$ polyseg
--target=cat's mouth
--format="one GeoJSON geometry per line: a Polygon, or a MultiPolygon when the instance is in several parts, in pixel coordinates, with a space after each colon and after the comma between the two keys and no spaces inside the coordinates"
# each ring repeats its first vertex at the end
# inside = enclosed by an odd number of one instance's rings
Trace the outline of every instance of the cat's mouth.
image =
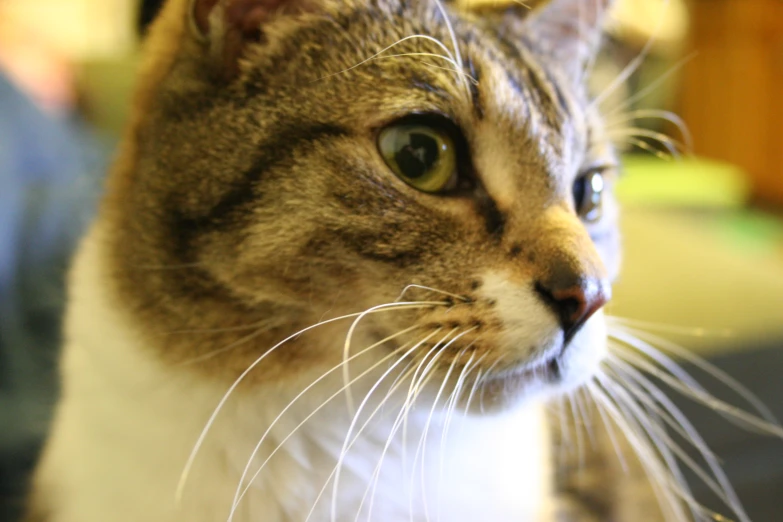
{"type": "Polygon", "coordinates": [[[541,381],[549,383],[558,381],[561,375],[561,368],[558,356],[552,356],[533,366],[513,373],[513,377],[522,381],[541,381]]]}
{"type": "Polygon", "coordinates": [[[530,364],[521,365],[503,370],[488,378],[482,379],[481,386],[479,411],[483,413],[497,409],[504,409],[523,400],[543,394],[547,395],[550,390],[557,388],[563,379],[560,356],[552,356],[530,364]]]}
{"type": "Polygon", "coordinates": [[[559,354],[539,361],[532,365],[526,365],[520,368],[513,368],[500,372],[494,377],[488,380],[488,385],[500,385],[507,389],[523,388],[534,387],[538,385],[549,385],[558,383],[562,376],[560,359],[559,354]]]}

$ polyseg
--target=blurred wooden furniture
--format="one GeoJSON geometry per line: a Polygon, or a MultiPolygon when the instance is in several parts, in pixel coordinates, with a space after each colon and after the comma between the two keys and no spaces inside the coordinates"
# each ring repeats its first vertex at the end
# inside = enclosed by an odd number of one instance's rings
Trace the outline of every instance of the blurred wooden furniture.
{"type": "Polygon", "coordinates": [[[783,207],[783,0],[689,0],[692,26],[690,46],[697,54],[685,67],[680,111],[693,133],[696,153],[712,158],[729,161],[742,167],[752,179],[754,199],[761,203],[783,207]]]}

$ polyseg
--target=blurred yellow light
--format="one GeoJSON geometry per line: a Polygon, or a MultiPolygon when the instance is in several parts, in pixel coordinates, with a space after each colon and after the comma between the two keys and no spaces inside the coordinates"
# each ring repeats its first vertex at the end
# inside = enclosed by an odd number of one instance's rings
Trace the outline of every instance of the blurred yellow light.
{"type": "Polygon", "coordinates": [[[7,24],[12,24],[57,48],[66,56],[75,60],[94,59],[105,59],[127,53],[134,43],[134,25],[135,3],[131,0],[1,0],[0,5],[0,18],[7,24]]]}

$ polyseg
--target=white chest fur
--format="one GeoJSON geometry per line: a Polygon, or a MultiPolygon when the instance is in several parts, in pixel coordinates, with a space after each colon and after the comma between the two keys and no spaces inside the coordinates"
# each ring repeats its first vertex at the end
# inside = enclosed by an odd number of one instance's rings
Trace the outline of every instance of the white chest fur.
{"type": "MultiPolygon", "coordinates": [[[[219,522],[227,519],[241,472],[259,437],[288,402],[269,393],[245,394],[228,403],[202,447],[179,504],[175,494],[182,469],[198,436],[226,388],[206,383],[185,371],[178,372],[160,365],[142,349],[132,328],[106,294],[98,242],[87,239],[76,262],[67,328],[68,341],[63,358],[64,391],[38,480],[54,512],[53,522],[219,522]]],[[[410,417],[408,444],[403,450],[400,436],[389,446],[374,495],[372,521],[399,522],[434,520],[453,522],[488,520],[499,522],[544,520],[549,494],[549,444],[542,408],[537,406],[502,415],[453,420],[445,446],[437,416],[428,436],[425,452],[416,451],[428,412],[410,417]]],[[[303,522],[334,465],[342,446],[348,425],[344,402],[337,400],[301,428],[270,461],[236,511],[234,522],[303,522]]],[[[360,518],[354,516],[388,438],[391,421],[372,424],[347,456],[336,502],[338,522],[367,519],[368,500],[360,518]]],[[[313,403],[305,401],[272,431],[261,455],[269,453],[309,411],[313,403]]],[[[328,521],[333,489],[327,488],[310,521],[328,521]]]]}

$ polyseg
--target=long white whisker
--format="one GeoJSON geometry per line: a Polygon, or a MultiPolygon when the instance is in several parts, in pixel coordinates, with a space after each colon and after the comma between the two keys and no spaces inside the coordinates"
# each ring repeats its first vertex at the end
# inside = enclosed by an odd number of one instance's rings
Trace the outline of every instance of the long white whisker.
{"type": "Polygon", "coordinates": [[[607,433],[610,441],[623,471],[627,475],[630,468],[629,468],[619,444],[612,422],[607,417],[605,406],[592,395],[593,388],[592,386],[588,386],[585,388],[592,398],[607,433]]]}
{"type": "Polygon", "coordinates": [[[572,421],[576,437],[578,468],[581,471],[584,467],[585,454],[584,449],[584,445],[582,433],[582,427],[579,422],[578,415],[573,398],[571,394],[567,394],[565,397],[568,402],[572,421]]]}
{"type": "Polygon", "coordinates": [[[665,520],[685,521],[681,507],[674,494],[657,478],[665,475],[661,469],[661,464],[652,451],[645,437],[632,422],[628,420],[624,414],[609,396],[607,391],[602,388],[597,378],[588,385],[594,398],[601,408],[618,427],[633,448],[648,479],[659,505],[665,512],[665,520]],[[669,518],[668,514],[674,515],[669,518]]]}
{"type": "Polygon", "coordinates": [[[671,161],[676,158],[669,152],[657,149],[645,141],[631,136],[623,136],[623,142],[616,139],[612,140],[618,145],[623,144],[633,145],[647,152],[661,160],[667,161],[671,161]]]}
{"type": "MultiPolygon", "coordinates": [[[[365,422],[359,429],[354,437],[347,446],[348,450],[352,449],[353,445],[359,440],[363,432],[373,419],[378,412],[384,407],[387,400],[394,395],[403,383],[405,379],[396,379],[394,384],[390,389],[385,396],[371,413],[365,422]]],[[[330,480],[341,470],[342,463],[338,463],[332,470],[324,485],[317,496],[312,508],[304,522],[308,522],[313,513],[313,510],[326,490],[330,480]]],[[[405,375],[410,375],[406,370],[405,375]]]]}
{"type": "MultiPolygon", "coordinates": [[[[416,467],[422,448],[423,441],[427,434],[432,417],[432,410],[428,416],[426,422],[415,451],[412,466],[412,471],[410,479],[409,506],[409,510],[410,522],[413,522],[414,510],[413,511],[414,491],[414,476],[416,473],[416,467]]],[[[425,513],[425,520],[429,521],[429,518],[426,503],[426,497],[422,494],[422,501],[424,505],[425,513]]],[[[421,460],[421,473],[424,474],[424,467],[425,463],[421,460]]],[[[435,357],[440,356],[443,352],[439,352],[435,357]]],[[[434,376],[434,372],[429,375],[434,376]]],[[[427,375],[426,371],[424,375],[427,375]]]]}
{"type": "Polygon", "coordinates": [[[618,107],[606,114],[606,118],[610,118],[616,114],[626,109],[636,102],[646,97],[657,88],[671,76],[689,62],[695,58],[698,53],[694,52],[680,60],[655,80],[647,85],[641,90],[622,102],[618,107]]]}
{"type": "Polygon", "coordinates": [[[455,294],[434,288],[417,284],[410,284],[405,287],[395,302],[401,301],[404,297],[406,293],[413,289],[417,289],[432,292],[450,297],[462,302],[466,302],[470,301],[466,297],[455,294]]]}
{"type": "Polygon", "coordinates": [[[431,42],[442,48],[447,55],[452,61],[457,69],[463,70],[455,60],[448,48],[441,42],[435,38],[425,35],[411,35],[401,39],[378,52],[366,59],[352,66],[337,72],[326,75],[319,78],[315,81],[318,81],[349,72],[368,63],[393,48],[407,41],[415,39],[420,39],[431,42]]]}
{"type": "Polygon", "coordinates": [[[470,413],[470,409],[478,386],[481,381],[483,369],[479,366],[486,358],[490,354],[486,353],[473,363],[473,365],[468,372],[468,374],[474,370],[472,369],[479,368],[471,385],[470,391],[466,400],[465,405],[461,413],[462,420],[458,433],[461,434],[464,429],[466,421],[470,413]]]}
{"type": "MultiPolygon", "coordinates": [[[[473,353],[461,371],[447,404],[447,412],[440,443],[439,467],[437,487],[436,495],[438,511],[436,520],[440,522],[441,516],[442,486],[444,471],[445,454],[447,445],[448,436],[453,416],[456,409],[458,399],[462,391],[465,379],[471,368],[471,364],[475,358],[475,353],[473,353]]],[[[465,347],[460,353],[455,360],[459,361],[466,352],[469,347],[465,347]]]]}
{"type": "MultiPolygon", "coordinates": [[[[636,396],[639,401],[651,408],[672,428],[697,449],[717,480],[717,484],[711,480],[705,480],[705,473],[689,458],[684,458],[675,451],[680,457],[716,494],[719,498],[743,520],[747,518],[741,503],[720,466],[717,459],[694,427],[682,413],[661,390],[634,368],[613,357],[607,361],[617,377],[623,375],[628,385],[622,386],[636,396]],[[641,386],[645,392],[636,387],[641,386]]],[[[667,446],[674,450],[671,442],[667,440],[667,446]]]]}
{"type": "MultiPolygon", "coordinates": [[[[361,427],[354,438],[349,443],[350,430],[346,437],[346,442],[343,447],[345,452],[351,449],[360,436],[362,432],[370,423],[373,419],[375,415],[385,404],[386,400],[393,395],[396,391],[403,383],[404,379],[395,379],[394,383],[388,391],[383,399],[361,427]]],[[[436,330],[409,350],[382,375],[379,378],[368,393],[366,398],[370,397],[378,387],[395,368],[400,363],[412,354],[431,337],[437,334],[439,330],[436,330]]],[[[306,518],[305,522],[309,521],[313,514],[329,483],[341,467],[343,461],[338,461],[316,497],[306,518]]],[[[354,416],[354,423],[358,414],[354,416]]],[[[402,370],[403,374],[407,370],[402,370]]]]}
{"type": "Polygon", "coordinates": [[[618,358],[607,358],[607,367],[612,373],[613,379],[632,385],[624,386],[635,398],[653,411],[657,416],[684,439],[693,445],[702,453],[708,455],[717,462],[717,457],[709,448],[700,436],[698,432],[681,412],[661,390],[634,368],[618,358]],[[638,389],[637,385],[642,387],[644,391],[638,389]]]}
{"type": "MultiPolygon", "coordinates": [[[[455,33],[454,28],[448,13],[441,0],[434,0],[444,19],[451,38],[453,49],[453,57],[456,63],[455,65],[459,70],[464,72],[465,68],[460,49],[458,40],[455,33]]],[[[461,75],[462,83],[465,90],[465,94],[470,98],[470,88],[464,75],[461,75]]]]}
{"type": "Polygon", "coordinates": [[[608,138],[615,139],[630,137],[649,139],[651,143],[656,143],[663,147],[674,156],[678,158],[684,153],[690,154],[690,152],[684,143],[665,133],[643,128],[624,125],[618,126],[607,130],[606,134],[608,138]]]}
{"type": "MultiPolygon", "coordinates": [[[[647,422],[645,426],[653,441],[659,448],[660,454],[665,457],[669,451],[684,463],[723,501],[732,509],[742,522],[750,522],[727,478],[714,460],[703,454],[716,478],[717,482],[697,463],[667,434],[665,429],[654,422],[647,422]]],[[[646,418],[644,412],[628,393],[625,387],[620,385],[604,373],[602,383],[605,387],[612,388],[617,397],[623,397],[623,402],[630,410],[635,418],[639,421],[646,418]]],[[[675,466],[670,467],[681,487],[685,488],[685,481],[675,466]]]]}
{"type": "Polygon", "coordinates": [[[606,129],[609,133],[620,125],[640,120],[652,120],[656,119],[668,122],[675,126],[681,133],[683,140],[684,149],[689,152],[693,150],[693,138],[686,124],[682,118],[669,111],[650,109],[637,109],[617,118],[607,119],[608,123],[606,129]]]}
{"type": "MultiPolygon", "coordinates": [[[[458,330],[455,328],[450,331],[427,352],[418,366],[410,384],[406,397],[418,396],[421,385],[427,373],[438,358],[440,349],[445,341],[458,330]],[[421,375],[418,374],[421,370],[421,375]]],[[[407,445],[408,423],[408,415],[403,417],[402,438],[402,450],[403,474],[407,474],[407,445]]]]}
{"type": "Polygon", "coordinates": [[[269,318],[249,324],[222,328],[196,328],[190,329],[172,330],[157,332],[156,335],[165,336],[197,334],[236,332],[246,331],[251,330],[255,331],[273,322],[269,318]]]}
{"type": "Polygon", "coordinates": [[[572,450],[571,433],[570,434],[571,429],[566,416],[565,397],[563,394],[557,398],[557,412],[560,428],[559,453],[558,455],[561,466],[565,463],[566,449],[570,455],[572,450]]]}
{"type": "MultiPolygon", "coordinates": [[[[735,338],[735,333],[730,329],[724,329],[718,330],[701,327],[688,327],[672,325],[671,324],[646,321],[613,315],[610,316],[606,315],[609,326],[626,330],[630,332],[642,332],[649,335],[653,331],[665,332],[692,337],[731,338],[735,338]]],[[[681,348],[679,349],[687,352],[688,350],[681,348]]]]}
{"type": "Polygon", "coordinates": [[[247,335],[235,341],[224,347],[190,359],[182,363],[181,366],[188,366],[200,363],[213,358],[223,353],[225,353],[253,340],[268,331],[266,327],[260,327],[248,335],[247,335]]]}
{"type": "MultiPolygon", "coordinates": [[[[724,371],[700,357],[666,339],[650,333],[627,327],[622,327],[618,330],[628,333],[622,339],[613,333],[609,335],[628,345],[638,349],[652,358],[651,352],[659,352],[652,347],[651,342],[655,342],[659,347],[672,353],[676,356],[689,362],[728,387],[751,405],[764,419],[773,424],[780,424],[778,420],[765,404],[748,389],[724,371]]],[[[679,367],[670,358],[665,357],[659,359],[664,362],[663,366],[674,375],[680,378],[685,382],[692,385],[694,379],[682,379],[684,371],[672,371],[672,367],[679,367]]],[[[702,387],[697,385],[696,387],[706,392],[702,387]]]]}
{"type": "MultiPolygon", "coordinates": [[[[592,105],[599,106],[621,85],[639,68],[646,58],[655,42],[655,37],[660,31],[666,18],[663,14],[658,21],[656,27],[651,36],[637,56],[633,59],[605,90],[593,100],[592,105]]],[[[669,5],[669,0],[665,0],[667,8],[669,5]]]]}
{"type": "MultiPolygon", "coordinates": [[[[246,487],[243,492],[242,487],[252,464],[263,443],[273,428],[292,406],[309,391],[345,364],[375,349],[400,336],[408,333],[420,327],[414,326],[396,333],[368,347],[352,356],[347,360],[335,366],[323,374],[306,387],[295,397],[289,403],[277,416],[270,424],[259,440],[252,452],[243,471],[235,493],[232,510],[228,520],[231,521],[239,502],[240,490],[243,494],[247,491],[246,487]]],[[[407,346],[404,345],[390,354],[389,354],[367,371],[356,377],[359,379],[375,369],[380,364],[397,354],[407,346]]],[[[332,399],[332,396],[327,401],[323,402],[321,406],[313,411],[311,415],[316,413],[332,399]]],[[[252,483],[264,466],[263,464],[253,477],[252,483]]],[[[338,394],[343,391],[342,388],[338,394]]],[[[267,460],[272,457],[270,455],[267,460]]]]}
{"type": "MultiPolygon", "coordinates": [[[[370,494],[370,502],[368,510],[367,521],[371,520],[373,508],[375,492],[384,460],[390,446],[402,422],[402,420],[408,413],[418,395],[412,398],[408,395],[400,407],[400,410],[392,426],[377,463],[369,482],[358,507],[354,522],[358,522],[365,504],[370,494]]],[[[415,367],[411,368],[404,373],[401,377],[401,383],[406,380],[417,371],[421,363],[415,367]]]]}
{"type": "MultiPolygon", "coordinates": [[[[456,357],[449,366],[434,400],[425,428],[423,436],[423,442],[421,462],[421,476],[422,496],[424,508],[425,520],[429,521],[429,511],[426,494],[425,468],[426,460],[427,437],[432,420],[439,401],[458,361],[458,357],[456,357]]],[[[455,337],[449,344],[453,343],[463,336],[475,330],[477,328],[472,328],[455,337]]],[[[464,353],[464,349],[460,352],[460,356],[464,353]]]]}
{"type": "MultiPolygon", "coordinates": [[[[449,400],[454,405],[454,409],[456,409],[456,405],[462,393],[465,381],[475,366],[474,365],[475,353],[473,353],[463,367],[462,371],[461,371],[456,384],[455,389],[452,393],[449,400]]],[[[458,360],[463,356],[466,351],[472,347],[474,343],[472,343],[462,350],[458,356],[458,360]]],[[[446,437],[445,431],[442,440],[442,446],[445,445],[446,437]]],[[[447,420],[446,425],[450,424],[450,420],[447,420]]],[[[480,363],[480,360],[475,363],[480,363]]]]}
{"type": "MultiPolygon", "coordinates": [[[[421,444],[428,431],[430,423],[432,419],[432,414],[443,389],[443,385],[441,385],[422,434],[422,437],[417,447],[412,465],[411,488],[409,500],[411,518],[413,515],[413,474],[415,474],[416,464],[418,460],[421,449],[421,444]]],[[[475,329],[471,329],[456,336],[445,344],[432,358],[422,373],[422,377],[429,375],[432,371],[435,364],[443,354],[448,347],[465,335],[475,329]]],[[[407,423],[404,423],[404,440],[407,441],[407,423]]],[[[454,333],[457,329],[456,328],[450,333],[454,333]]],[[[424,465],[422,460],[422,466],[424,465]]],[[[427,509],[425,504],[425,510],[427,509]]]]}
{"type": "MultiPolygon", "coordinates": [[[[690,387],[691,389],[700,391],[707,394],[707,392],[692,376],[669,357],[653,347],[653,346],[641,339],[632,335],[621,329],[613,329],[610,334],[610,338],[621,343],[629,348],[633,349],[644,355],[657,364],[664,370],[690,387]]],[[[640,364],[647,363],[645,359],[628,350],[618,349],[615,354],[629,361],[633,364],[638,366],[634,361],[640,364]]]]}
{"type": "MultiPolygon", "coordinates": [[[[229,398],[237,388],[252,371],[273,352],[288,342],[303,334],[321,326],[364,315],[366,311],[342,316],[320,322],[300,330],[284,339],[258,357],[233,383],[221,399],[211,415],[196,442],[186,462],[177,487],[175,497],[177,506],[181,503],[184,488],[193,466],[196,457],[218,415],[225,405],[229,398]]],[[[402,309],[422,307],[421,303],[410,302],[412,303],[395,303],[402,309]]],[[[397,308],[388,308],[380,311],[390,311],[397,308]]],[[[428,302],[427,306],[432,306],[428,302]]]]}
{"type": "Polygon", "coordinates": [[[646,138],[658,143],[665,148],[675,157],[680,158],[682,150],[686,150],[683,144],[667,135],[656,131],[633,127],[626,127],[619,129],[611,130],[607,132],[607,137],[613,139],[627,137],[646,138]]]}
{"type": "MultiPolygon", "coordinates": [[[[440,349],[443,342],[457,330],[456,328],[448,333],[429,350],[422,359],[420,363],[415,367],[408,392],[402,408],[405,413],[403,416],[403,422],[407,421],[407,415],[419,395],[433,376],[428,374],[431,367],[443,352],[436,353],[432,359],[428,361],[429,356],[440,349]],[[418,374],[426,364],[426,366],[417,381],[418,374]]],[[[318,495],[313,507],[317,504],[318,500],[323,494],[330,480],[338,473],[341,468],[341,464],[339,461],[332,470],[332,472],[318,495]]],[[[382,401],[354,437],[348,447],[349,450],[357,440],[366,426],[383,404],[382,401]]],[[[403,383],[405,379],[402,379],[387,395],[387,399],[403,383]]],[[[430,336],[419,344],[423,344],[432,337],[440,332],[441,327],[430,336]]],[[[368,517],[372,515],[372,503],[374,499],[374,490],[373,490],[368,517]]],[[[376,467],[376,471],[380,472],[381,461],[376,467]]],[[[305,521],[307,522],[312,514],[312,510],[305,521]]],[[[393,425],[392,430],[395,433],[399,426],[395,429],[393,425]]],[[[395,424],[400,419],[398,414],[395,424]]],[[[387,439],[387,443],[391,444],[391,440],[387,439]]]]}
{"type": "Polygon", "coordinates": [[[671,462],[666,453],[661,455],[669,465],[666,469],[660,459],[651,448],[649,442],[653,442],[653,447],[660,447],[658,440],[641,426],[635,416],[609,395],[607,390],[594,384],[599,382],[600,373],[593,383],[588,384],[591,388],[591,393],[596,400],[603,405],[605,411],[621,429],[627,439],[634,449],[645,472],[662,509],[670,511],[671,516],[666,515],[666,520],[687,521],[680,499],[685,499],[688,506],[695,504],[689,492],[682,489],[682,484],[678,483],[671,478],[672,469],[677,474],[676,463],[671,462]]]}
{"type": "Polygon", "coordinates": [[[464,429],[465,422],[469,415],[471,406],[478,386],[481,381],[483,369],[479,366],[486,358],[490,354],[486,353],[475,361],[472,368],[467,372],[470,373],[474,368],[478,368],[478,370],[472,384],[461,415],[462,417],[462,421],[459,433],[461,434],[464,429]]]}
{"type": "Polygon", "coordinates": [[[588,439],[592,448],[596,448],[596,442],[593,431],[592,421],[585,402],[590,400],[590,396],[586,394],[585,390],[583,388],[579,388],[574,394],[574,400],[583,426],[588,436],[588,439]]]}
{"type": "MultiPolygon", "coordinates": [[[[666,432],[665,428],[658,423],[650,422],[648,427],[655,431],[661,443],[660,450],[663,457],[668,457],[669,451],[684,463],[743,521],[748,521],[747,516],[729,481],[714,456],[696,430],[679,410],[659,389],[632,367],[615,360],[607,362],[617,377],[621,377],[622,369],[627,370],[626,377],[632,380],[624,380],[624,384],[613,384],[623,389],[617,393],[625,396],[625,401],[634,411],[634,415],[641,419],[644,415],[630,396],[624,394],[630,392],[643,404],[649,407],[658,414],[664,413],[663,420],[671,414],[681,423],[686,433],[682,434],[682,429],[677,429],[684,439],[695,446],[712,472],[712,477],[698,465],[666,432]],[[662,412],[658,404],[664,405],[666,412],[662,412]],[[656,404],[656,399],[661,399],[664,401],[656,404]],[[638,387],[640,384],[647,393],[638,387]]],[[[683,477],[677,473],[676,478],[685,487],[686,482],[683,477]]],[[[678,428],[676,421],[670,424],[678,428]]],[[[610,376],[604,375],[611,381],[610,376]]],[[[674,470],[674,465],[669,467],[674,470]]]]}
{"type": "MultiPolygon", "coordinates": [[[[469,414],[470,407],[482,377],[482,370],[483,369],[479,368],[476,377],[473,381],[473,383],[471,386],[471,390],[466,401],[465,406],[463,413],[463,417],[467,417],[469,414]]],[[[478,367],[484,360],[488,354],[486,354],[476,361],[475,366],[478,367]]]]}
{"type": "Polygon", "coordinates": [[[681,394],[714,410],[733,423],[739,422],[742,427],[764,434],[783,438],[783,429],[778,425],[766,421],[716,398],[707,392],[700,385],[693,386],[689,381],[685,384],[676,378],[664,372],[646,360],[632,353],[625,351],[617,351],[617,355],[629,362],[634,366],[659,379],[681,394]]]}
{"type": "MultiPolygon", "coordinates": [[[[402,305],[411,305],[415,303],[418,307],[447,305],[448,303],[434,301],[428,302],[389,303],[375,306],[358,315],[350,327],[346,336],[343,353],[343,360],[348,361],[350,354],[350,350],[352,339],[356,329],[360,323],[367,315],[388,309],[395,309],[402,305]]],[[[355,411],[352,391],[349,385],[345,393],[349,412],[353,414],[355,411]]],[[[348,363],[342,366],[343,381],[346,386],[350,379],[350,369],[348,363]]]]}
{"type": "MultiPolygon", "coordinates": [[[[594,69],[599,53],[592,53],[585,65],[580,80],[582,83],[586,82],[587,78],[594,69]]],[[[586,18],[582,12],[583,3],[579,2],[580,20],[579,26],[580,36],[580,40],[585,41],[585,31],[590,29],[585,28],[586,24],[581,22],[586,18]]],[[[592,0],[594,4],[593,8],[597,9],[599,20],[602,16],[602,10],[603,8],[600,4],[599,0],[592,0]]]]}
{"type": "Polygon", "coordinates": [[[387,55],[376,57],[375,60],[409,57],[428,57],[441,59],[451,64],[452,64],[452,67],[439,66],[422,60],[419,63],[442,70],[456,73],[463,76],[464,79],[475,85],[478,85],[478,81],[471,75],[464,71],[460,71],[453,67],[453,61],[449,58],[435,53],[415,52],[410,53],[404,53],[391,55],[387,55]]]}
{"type": "MultiPolygon", "coordinates": [[[[397,363],[388,369],[373,387],[369,391],[354,414],[353,419],[349,427],[344,445],[338,460],[336,473],[334,477],[331,513],[332,521],[335,522],[337,510],[336,500],[339,487],[342,465],[347,452],[347,446],[351,435],[361,413],[377,387],[382,381],[394,368],[397,363]]],[[[456,336],[449,344],[457,340],[460,336],[456,336]]],[[[419,347],[414,347],[411,352],[419,347]]]]}
{"type": "MultiPolygon", "coordinates": [[[[373,474],[371,482],[372,486],[372,493],[370,497],[370,503],[368,511],[368,522],[371,518],[374,506],[375,493],[379,477],[380,470],[386,454],[394,436],[395,436],[402,424],[407,421],[407,416],[424,387],[429,381],[431,377],[426,375],[426,369],[422,374],[420,379],[418,376],[419,372],[428,364],[430,355],[440,348],[440,344],[454,331],[452,330],[444,339],[438,342],[422,359],[415,369],[408,392],[402,406],[389,435],[373,474]]],[[[363,506],[367,495],[370,490],[370,486],[368,486],[361,502],[359,511],[357,513],[357,520],[361,510],[361,506],[363,506]]],[[[405,464],[405,438],[403,438],[402,453],[403,466],[405,464]]]]}
{"type": "MultiPolygon", "coordinates": [[[[343,387],[325,400],[292,429],[286,437],[282,439],[271,453],[264,460],[236,499],[232,509],[232,515],[252,486],[255,481],[268,463],[277,453],[301,428],[330,402],[343,393],[344,389],[343,387]]],[[[366,376],[393,357],[398,355],[401,351],[405,350],[408,346],[403,346],[387,355],[375,364],[354,378],[352,382],[357,382],[366,376]]],[[[406,356],[404,354],[400,359],[400,361],[404,360],[406,356]]],[[[233,519],[229,518],[229,522],[233,519]]]]}
{"type": "Polygon", "coordinates": [[[484,394],[486,389],[484,386],[484,381],[489,378],[492,372],[502,361],[502,357],[500,357],[485,371],[482,377],[482,381],[478,384],[481,388],[481,392],[479,398],[479,410],[484,414],[484,394]]]}

